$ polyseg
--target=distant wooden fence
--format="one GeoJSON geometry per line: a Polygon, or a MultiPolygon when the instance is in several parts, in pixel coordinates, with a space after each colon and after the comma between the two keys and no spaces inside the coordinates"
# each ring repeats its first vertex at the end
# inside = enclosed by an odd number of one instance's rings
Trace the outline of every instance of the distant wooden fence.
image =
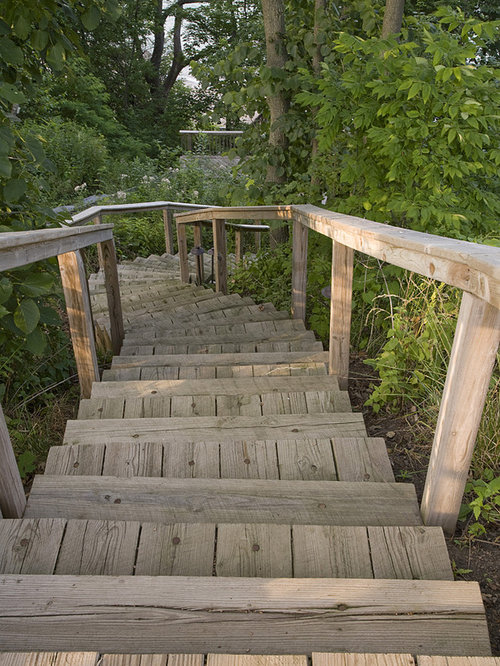
{"type": "Polygon", "coordinates": [[[181,146],[186,152],[197,152],[208,155],[220,155],[235,147],[235,139],[243,134],[243,131],[230,130],[218,131],[180,130],[181,146]]]}
{"type": "MultiPolygon", "coordinates": [[[[307,260],[308,233],[310,229],[332,239],[332,270],[329,343],[329,368],[331,373],[337,375],[342,389],[347,387],[349,359],[354,250],[464,290],[427,476],[421,508],[424,522],[429,525],[440,525],[450,534],[455,529],[471,459],[500,340],[500,248],[466,242],[404,229],[326,210],[310,205],[216,208],[176,215],[178,233],[182,233],[183,225],[210,221],[217,235],[225,219],[290,220],[293,228],[292,281],[292,316],[304,320],[306,309],[307,260]]],[[[225,257],[217,258],[216,274],[221,273],[218,285],[225,285],[225,257]]],[[[181,262],[181,278],[185,281],[186,269],[181,262]]]]}

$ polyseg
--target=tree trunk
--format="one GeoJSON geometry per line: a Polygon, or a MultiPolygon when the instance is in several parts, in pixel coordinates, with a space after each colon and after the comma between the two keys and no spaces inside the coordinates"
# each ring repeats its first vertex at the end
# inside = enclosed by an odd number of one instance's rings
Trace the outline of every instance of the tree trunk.
{"type": "MultiPolygon", "coordinates": [[[[285,17],[284,0],[262,0],[263,18],[266,43],[266,63],[269,68],[284,69],[287,59],[285,40],[285,17]]],[[[267,98],[270,114],[269,145],[272,153],[277,153],[286,156],[288,145],[286,133],[279,125],[279,120],[288,112],[290,104],[289,97],[285,91],[278,90],[267,98]]],[[[270,163],[267,168],[266,182],[278,184],[286,182],[285,175],[278,171],[279,167],[270,163]]],[[[287,239],[288,235],[288,229],[286,226],[271,230],[270,241],[272,246],[287,239]]]]}
{"type": "MultiPolygon", "coordinates": [[[[315,0],[314,17],[314,33],[315,49],[312,62],[315,77],[319,78],[321,74],[321,63],[323,59],[321,52],[321,44],[319,38],[321,26],[325,19],[326,0],[315,0]]],[[[314,170],[314,165],[315,159],[318,153],[318,141],[315,134],[312,140],[311,159],[311,163],[314,170]]],[[[319,190],[320,180],[317,173],[313,172],[311,179],[311,183],[313,190],[319,190]]],[[[315,107],[312,111],[314,120],[316,118],[317,110],[315,107]]],[[[314,124],[316,130],[316,121],[314,124]]]]}
{"type": "Polygon", "coordinates": [[[404,8],[404,0],[386,0],[386,3],[382,31],[381,35],[383,39],[387,38],[390,34],[397,34],[401,31],[404,8]]]}

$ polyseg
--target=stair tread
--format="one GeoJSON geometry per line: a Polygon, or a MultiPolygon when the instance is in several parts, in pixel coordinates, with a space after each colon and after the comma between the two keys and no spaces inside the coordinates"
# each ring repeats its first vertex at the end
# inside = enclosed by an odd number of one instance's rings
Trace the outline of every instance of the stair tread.
{"type": "Polygon", "coordinates": [[[64,438],[66,444],[92,443],[101,441],[110,442],[152,442],[156,441],[165,442],[173,440],[181,442],[208,441],[282,439],[304,439],[345,436],[366,437],[366,431],[362,414],[347,412],[345,413],[291,414],[282,414],[266,416],[240,416],[210,417],[200,416],[187,420],[181,417],[159,418],[136,418],[89,420],[68,420],[64,438]]]}
{"type": "Polygon", "coordinates": [[[303,480],[324,480],[394,482],[394,477],[383,438],[339,438],[321,439],[249,441],[203,442],[179,442],[174,439],[169,443],[147,442],[86,444],[51,447],[45,469],[46,474],[84,475],[168,477],[187,478],[223,478],[303,480]]]}
{"type": "Polygon", "coordinates": [[[334,525],[422,525],[414,487],[410,484],[397,483],[239,479],[173,478],[47,475],[35,477],[25,513],[26,517],[94,518],[112,520],[132,520],[162,522],[189,522],[276,523],[334,525]]]}
{"type": "Polygon", "coordinates": [[[50,518],[27,518],[0,521],[0,544],[3,556],[0,560],[0,574],[112,575],[117,576],[141,575],[164,576],[178,575],[197,576],[336,578],[454,580],[448,557],[446,545],[441,528],[416,526],[370,527],[269,524],[187,523],[162,523],[50,518]],[[393,557],[389,559],[380,544],[386,541],[396,544],[393,557]]]}
{"type": "Polygon", "coordinates": [[[211,365],[219,366],[224,365],[251,365],[274,364],[307,363],[328,363],[328,352],[318,351],[306,352],[257,352],[249,353],[244,356],[237,353],[209,354],[176,354],[154,355],[150,354],[127,356],[114,356],[112,363],[112,368],[121,369],[128,367],[165,366],[181,366],[186,367],[190,366],[211,365]]]}
{"type": "Polygon", "coordinates": [[[80,650],[106,652],[185,652],[188,645],[190,652],[247,652],[276,654],[277,648],[287,652],[307,653],[315,651],[425,652],[429,654],[463,654],[490,655],[489,640],[478,583],[458,581],[407,581],[348,579],[295,579],[186,577],[44,576],[4,575],[0,582],[0,622],[3,646],[8,650],[80,650]]]}

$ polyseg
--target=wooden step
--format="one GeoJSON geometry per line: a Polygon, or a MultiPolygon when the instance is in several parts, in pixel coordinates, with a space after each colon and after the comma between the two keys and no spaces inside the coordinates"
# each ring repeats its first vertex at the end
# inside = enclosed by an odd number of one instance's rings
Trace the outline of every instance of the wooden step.
{"type": "MultiPolygon", "coordinates": [[[[252,333],[240,333],[236,332],[222,333],[212,333],[206,330],[204,333],[188,335],[177,335],[168,333],[158,336],[151,336],[147,343],[156,347],[187,344],[201,344],[244,343],[253,342],[257,343],[264,342],[297,341],[316,341],[315,334],[311,331],[264,331],[252,333]]],[[[126,348],[137,346],[144,345],[144,336],[126,334],[123,344],[124,348],[123,355],[127,355],[126,348]]]]}
{"type": "Polygon", "coordinates": [[[349,579],[286,579],[206,577],[31,576],[5,574],[0,581],[0,629],[3,650],[62,650],[128,653],[177,652],[200,653],[208,652],[299,653],[305,654],[315,651],[401,652],[456,655],[461,654],[491,655],[488,634],[478,583],[458,581],[408,581],[349,579]]]}
{"type": "Polygon", "coordinates": [[[50,517],[167,522],[287,523],[292,524],[409,526],[422,524],[414,488],[412,484],[394,483],[323,481],[297,481],[250,479],[191,479],[165,478],[43,475],[35,477],[24,517],[50,517]]]}
{"type": "Polygon", "coordinates": [[[199,367],[203,365],[217,366],[228,365],[248,365],[279,364],[288,365],[298,363],[328,363],[328,352],[318,351],[320,352],[266,352],[249,354],[244,357],[239,354],[228,353],[222,354],[187,354],[171,355],[117,356],[113,357],[112,368],[117,369],[130,367],[165,366],[180,366],[185,367],[192,366],[199,367]]]}
{"type": "Polygon", "coordinates": [[[110,381],[94,382],[92,389],[92,398],[106,398],[123,397],[136,398],[153,396],[162,397],[170,397],[178,395],[243,395],[262,394],[275,392],[316,391],[339,391],[337,377],[332,375],[327,376],[303,377],[245,377],[230,379],[168,380],[144,381],[110,381]]]}
{"type": "Polygon", "coordinates": [[[121,349],[125,355],[131,356],[136,355],[140,356],[157,354],[161,356],[165,355],[194,354],[216,354],[235,353],[243,355],[256,353],[273,352],[283,352],[281,353],[310,351],[323,351],[323,343],[305,339],[307,340],[273,342],[261,341],[240,343],[236,342],[216,343],[192,342],[188,344],[157,345],[125,346],[121,349]]]}
{"type": "Polygon", "coordinates": [[[151,396],[143,398],[94,398],[81,400],[77,419],[165,418],[170,417],[239,416],[261,416],[279,414],[307,414],[349,412],[351,408],[348,392],[334,391],[296,391],[247,394],[232,393],[204,395],[175,395],[171,397],[151,396]]]}
{"type": "Polygon", "coordinates": [[[90,520],[41,519],[4,520],[0,522],[0,574],[112,575],[117,576],[141,575],[168,576],[172,575],[324,578],[404,579],[454,580],[442,529],[435,527],[385,527],[293,525],[278,524],[174,523],[170,524],[90,520]],[[387,542],[393,546],[393,557],[387,557],[387,542]]]}
{"type": "Polygon", "coordinates": [[[159,418],[134,418],[91,420],[68,420],[64,440],[64,444],[74,444],[108,442],[167,442],[172,441],[183,442],[206,441],[266,440],[309,439],[332,437],[363,437],[367,435],[361,413],[287,414],[264,416],[246,416],[206,417],[200,416],[188,420],[181,417],[159,418]]]}
{"type": "Polygon", "coordinates": [[[262,441],[193,442],[180,442],[173,440],[169,443],[152,442],[136,443],[111,443],[71,445],[52,447],[49,451],[45,472],[51,474],[128,477],[133,476],[190,478],[222,478],[302,480],[324,480],[394,482],[394,477],[383,438],[335,438],[310,440],[262,441]]]}
{"type": "MultiPolygon", "coordinates": [[[[240,334],[244,335],[248,334],[265,333],[280,333],[297,331],[302,333],[306,330],[302,320],[286,319],[276,319],[252,321],[252,316],[248,316],[247,321],[233,322],[222,319],[210,323],[178,327],[169,326],[160,324],[153,330],[149,331],[149,335],[155,339],[170,335],[193,335],[214,334],[218,335],[227,334],[240,334]]],[[[139,334],[128,331],[127,336],[138,335],[144,340],[144,331],[139,334]]]]}
{"type": "Polygon", "coordinates": [[[289,363],[285,364],[228,365],[208,366],[204,365],[196,366],[155,366],[116,368],[103,371],[103,381],[156,380],[172,380],[237,378],[246,377],[282,377],[313,376],[317,377],[327,375],[325,363],[289,363]]]}

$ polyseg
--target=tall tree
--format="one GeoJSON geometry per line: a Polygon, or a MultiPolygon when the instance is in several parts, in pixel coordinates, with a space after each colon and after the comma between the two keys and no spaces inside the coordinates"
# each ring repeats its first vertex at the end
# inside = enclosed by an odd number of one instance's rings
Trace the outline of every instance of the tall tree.
{"type": "Polygon", "coordinates": [[[397,34],[401,31],[403,16],[405,0],[386,0],[382,30],[381,35],[383,39],[387,38],[390,34],[397,34]]]}

